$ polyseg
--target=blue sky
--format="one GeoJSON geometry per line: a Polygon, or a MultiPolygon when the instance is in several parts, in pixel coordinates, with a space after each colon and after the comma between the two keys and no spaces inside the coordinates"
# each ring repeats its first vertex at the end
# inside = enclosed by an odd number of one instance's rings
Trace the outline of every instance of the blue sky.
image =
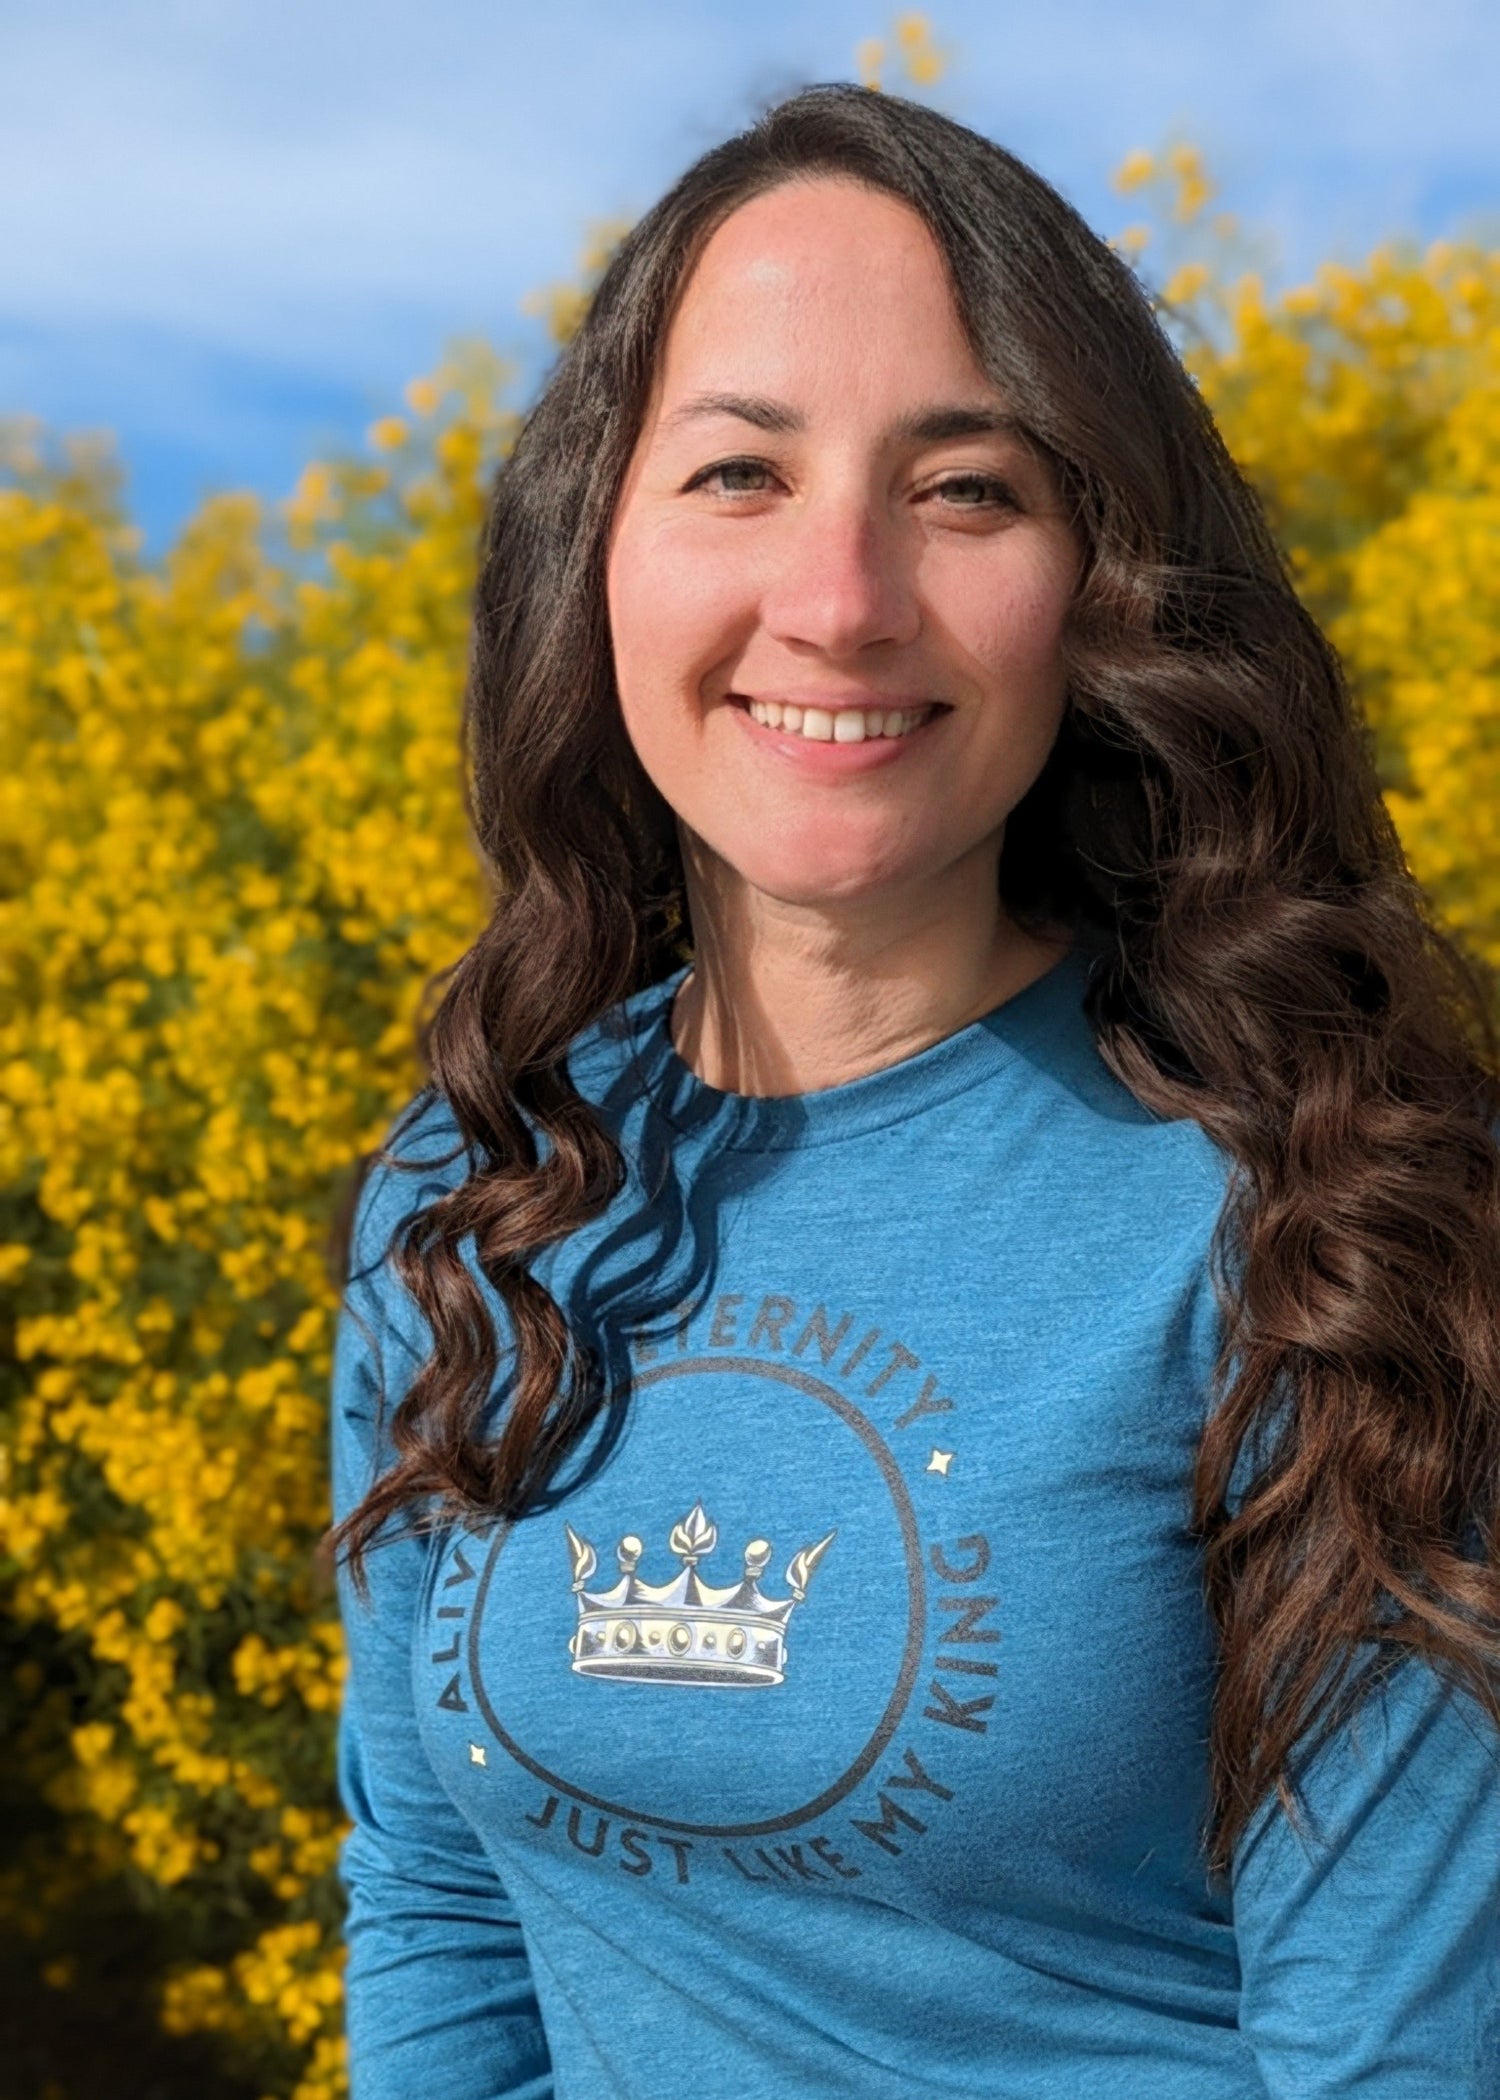
{"type": "MultiPolygon", "coordinates": [[[[0,414],[117,433],[135,513],[158,549],[209,489],[247,486],[277,500],[320,449],[351,447],[454,336],[480,334],[517,359],[521,400],[548,356],[540,322],[520,310],[528,290],[572,276],[591,222],[640,213],[699,151],[802,82],[854,77],[856,44],[887,31],[896,11],[861,0],[555,0],[529,7],[489,0],[62,0],[50,7],[0,0],[0,414]]],[[[1283,0],[1183,6],[1182,0],[940,0],[926,11],[953,64],[931,99],[1032,162],[1106,236],[1140,214],[1108,181],[1128,150],[1188,135],[1204,149],[1226,208],[1259,234],[1272,281],[1307,277],[1322,257],[1356,258],[1389,234],[1500,233],[1500,6],[1485,0],[1283,0]]]]}

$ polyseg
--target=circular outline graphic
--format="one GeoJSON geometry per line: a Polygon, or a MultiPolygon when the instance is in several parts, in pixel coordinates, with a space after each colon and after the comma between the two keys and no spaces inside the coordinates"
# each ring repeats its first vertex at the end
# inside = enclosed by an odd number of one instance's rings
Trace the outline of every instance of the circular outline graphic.
{"type": "Polygon", "coordinates": [[[827,1811],[856,1787],[885,1750],[906,1708],[919,1667],[925,1632],[925,1579],[915,1514],[905,1482],[889,1449],[867,1418],[833,1387],[797,1368],[747,1357],[698,1356],[639,1370],[632,1381],[639,1389],[666,1377],[706,1371],[737,1371],[794,1386],[835,1413],[858,1436],[878,1466],[894,1504],[901,1531],[907,1573],[908,1632],[894,1689],[871,1737],[847,1771],[810,1802],[791,1813],[753,1823],[703,1824],[640,1812],[584,1790],[557,1775],[524,1752],[499,1722],[484,1687],[479,1664],[479,1640],[490,1581],[511,1528],[504,1525],[491,1545],[474,1599],[468,1638],[470,1687],[479,1710],[498,1743],[520,1764],[548,1786],[584,1804],[631,1823],[713,1838],[750,1838],[791,1829],[827,1811]]]}

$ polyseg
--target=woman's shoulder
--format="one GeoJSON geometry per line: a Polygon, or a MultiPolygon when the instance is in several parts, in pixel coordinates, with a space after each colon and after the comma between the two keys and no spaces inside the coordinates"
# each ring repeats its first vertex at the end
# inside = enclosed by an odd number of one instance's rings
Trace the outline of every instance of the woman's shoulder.
{"type": "Polygon", "coordinates": [[[397,1229],[408,1219],[460,1185],[472,1168],[467,1148],[453,1109],[441,1092],[428,1083],[411,1096],[387,1126],[379,1145],[367,1156],[358,1187],[348,1265],[351,1283],[382,1267],[397,1229]]]}
{"type": "MultiPolygon", "coordinates": [[[[431,1081],[415,1091],[390,1121],[361,1184],[357,1238],[363,1244],[376,1243],[377,1258],[400,1219],[424,1208],[461,1185],[477,1165],[450,1101],[431,1081]]],[[[566,1053],[567,1075],[582,1096],[600,1106],[632,1069],[641,1040],[676,978],[645,987],[613,1005],[576,1034],[566,1053]]],[[[522,1107],[520,1112],[545,1157],[547,1137],[522,1107]]]]}
{"type": "Polygon", "coordinates": [[[634,992],[602,1012],[575,1037],[567,1053],[568,1073],[581,1095],[602,1107],[621,1085],[639,1076],[641,1052],[653,1035],[659,1036],[663,1011],[686,972],[686,965],[634,992]]]}
{"type": "Polygon", "coordinates": [[[1058,1174],[1066,1178],[1085,1165],[1095,1186],[1119,1199],[1135,1183],[1164,1192],[1174,1189],[1200,1199],[1223,1200],[1235,1163],[1202,1122],[1187,1112],[1168,1114],[1142,1100],[1124,1081],[1105,1051],[1089,1013],[1093,985],[1109,959],[1104,948],[1079,941],[1056,967],[1036,997],[999,1012],[999,1029],[1042,1102],[1045,1126],[1052,1140],[1046,1156],[1058,1174]]]}

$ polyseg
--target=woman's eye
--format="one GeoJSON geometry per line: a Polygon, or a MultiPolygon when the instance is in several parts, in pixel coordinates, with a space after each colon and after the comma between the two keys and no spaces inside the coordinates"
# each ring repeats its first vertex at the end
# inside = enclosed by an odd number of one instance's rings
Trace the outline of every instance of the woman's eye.
{"type": "MultiPolygon", "coordinates": [[[[927,491],[926,495],[940,495],[952,508],[978,511],[1020,507],[1011,486],[994,476],[975,472],[950,476],[927,491]]],[[[775,473],[765,461],[740,456],[712,464],[698,471],[686,485],[686,491],[708,488],[728,496],[764,493],[775,473]]]]}
{"type": "Polygon", "coordinates": [[[746,458],[737,458],[716,463],[701,470],[686,484],[689,491],[706,486],[715,481],[722,481],[722,492],[732,494],[762,492],[753,483],[753,477],[769,475],[771,471],[764,462],[746,458]],[[737,483],[733,477],[752,477],[752,485],[747,486],[743,480],[737,483]]]}
{"type": "Polygon", "coordinates": [[[1016,497],[1008,485],[996,477],[975,473],[952,476],[937,484],[933,492],[955,500],[954,508],[985,509],[995,507],[1018,507],[1016,497]]]}

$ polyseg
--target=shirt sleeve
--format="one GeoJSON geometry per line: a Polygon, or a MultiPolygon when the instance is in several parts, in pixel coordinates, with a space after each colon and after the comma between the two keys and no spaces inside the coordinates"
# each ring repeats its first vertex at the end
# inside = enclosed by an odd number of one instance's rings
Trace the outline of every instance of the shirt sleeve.
{"type": "MultiPolygon", "coordinates": [[[[340,1873],[347,1897],[345,1998],[352,2100],[407,2100],[427,2092],[462,2100],[551,2100],[553,2084],[548,2050],[519,1920],[496,1872],[472,1830],[437,1781],[419,1734],[411,1682],[413,1633],[430,1543],[412,1530],[389,1527],[367,1556],[368,1600],[360,1599],[342,1565],[338,1576],[348,1664],[339,1732],[338,1786],[353,1827],[341,1851],[340,1873]]],[[[426,1353],[427,1329],[382,1257],[393,1224],[424,1201],[417,1176],[378,1169],[361,1196],[336,1341],[332,1387],[332,1451],[335,1518],[351,1510],[392,1455],[381,1439],[381,1378],[388,1412],[426,1353]]]]}
{"type": "Polygon", "coordinates": [[[1241,2025],[1272,2100],[1500,2100],[1500,1736],[1472,1694],[1448,1688],[1422,1658],[1407,1656],[1298,1775],[1308,1839],[1297,1837],[1278,1801],[1261,1805],[1236,1853],[1232,1882],[1234,1922],[1242,1970],[1241,2025]]]}

